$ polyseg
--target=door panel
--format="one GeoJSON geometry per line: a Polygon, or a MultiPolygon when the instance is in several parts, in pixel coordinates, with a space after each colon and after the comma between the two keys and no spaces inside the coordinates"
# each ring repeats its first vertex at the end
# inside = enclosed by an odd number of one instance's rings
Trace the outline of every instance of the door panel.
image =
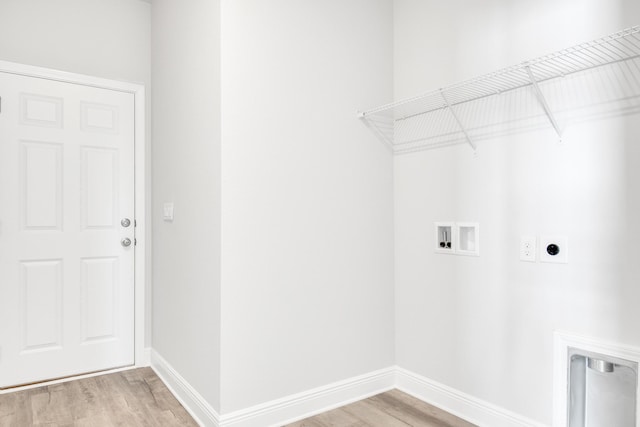
{"type": "Polygon", "coordinates": [[[27,141],[20,141],[20,160],[19,165],[20,194],[22,211],[21,215],[23,230],[53,230],[62,231],[62,162],[63,144],[27,141]]]}
{"type": "Polygon", "coordinates": [[[81,147],[82,167],[82,178],[81,182],[82,192],[82,221],[84,229],[114,229],[117,221],[118,205],[118,181],[119,177],[117,163],[118,151],[110,148],[86,147],[81,147]]]}
{"type": "Polygon", "coordinates": [[[63,99],[61,98],[21,93],[20,96],[20,123],[24,125],[61,128],[63,127],[62,121],[63,99]]]}
{"type": "Polygon", "coordinates": [[[83,310],[82,315],[82,343],[88,343],[92,341],[117,339],[117,315],[119,311],[118,302],[118,259],[114,257],[82,259],[82,277],[81,288],[83,310]]]}
{"type": "Polygon", "coordinates": [[[37,350],[58,349],[62,344],[62,293],[63,289],[62,278],[63,264],[62,260],[48,260],[46,261],[33,261],[21,262],[21,299],[22,325],[20,329],[22,333],[22,347],[24,352],[37,350]]]}
{"type": "Polygon", "coordinates": [[[120,243],[124,237],[134,241],[134,105],[133,94],[0,72],[0,96],[3,102],[0,117],[0,388],[134,364],[134,245],[126,247],[120,243]],[[130,218],[131,224],[128,228],[121,225],[121,218],[130,218]]]}

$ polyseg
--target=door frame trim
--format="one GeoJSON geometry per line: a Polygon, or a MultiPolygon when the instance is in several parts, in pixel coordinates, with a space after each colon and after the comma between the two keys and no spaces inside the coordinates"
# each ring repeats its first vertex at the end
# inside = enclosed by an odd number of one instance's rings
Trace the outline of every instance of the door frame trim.
{"type": "Polygon", "coordinates": [[[119,81],[28,65],[4,61],[0,61],[0,72],[13,74],[117,91],[134,94],[134,167],[135,217],[137,221],[135,236],[137,243],[135,247],[134,300],[134,351],[136,367],[149,365],[148,353],[145,349],[146,333],[146,308],[147,286],[146,280],[147,258],[147,229],[146,206],[147,202],[146,157],[146,102],[144,85],[119,81]]]}

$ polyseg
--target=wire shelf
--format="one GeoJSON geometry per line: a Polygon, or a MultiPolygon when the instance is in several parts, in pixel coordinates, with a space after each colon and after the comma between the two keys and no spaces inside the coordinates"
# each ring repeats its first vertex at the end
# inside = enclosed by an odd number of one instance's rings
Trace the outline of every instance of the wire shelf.
{"type": "Polygon", "coordinates": [[[468,142],[475,150],[477,141],[492,137],[551,125],[561,138],[562,129],[572,122],[617,114],[640,112],[640,26],[634,26],[599,39],[581,44],[482,76],[363,112],[358,115],[373,132],[398,154],[468,142]]]}

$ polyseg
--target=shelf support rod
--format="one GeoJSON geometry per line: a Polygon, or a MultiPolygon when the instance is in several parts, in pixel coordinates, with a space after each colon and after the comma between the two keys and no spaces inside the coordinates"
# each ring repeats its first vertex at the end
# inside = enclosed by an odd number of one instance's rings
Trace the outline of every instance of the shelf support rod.
{"type": "Polygon", "coordinates": [[[558,124],[553,114],[550,109],[546,99],[540,89],[537,81],[534,76],[532,71],[529,65],[527,65],[524,67],[528,75],[536,95],[545,113],[556,132],[559,138],[561,139],[562,133],[558,124]]]}
{"type": "Polygon", "coordinates": [[[465,137],[468,143],[473,149],[475,152],[476,148],[476,145],[470,137],[466,130],[452,106],[446,97],[443,89],[440,89],[440,93],[448,109],[451,113],[465,137]]]}

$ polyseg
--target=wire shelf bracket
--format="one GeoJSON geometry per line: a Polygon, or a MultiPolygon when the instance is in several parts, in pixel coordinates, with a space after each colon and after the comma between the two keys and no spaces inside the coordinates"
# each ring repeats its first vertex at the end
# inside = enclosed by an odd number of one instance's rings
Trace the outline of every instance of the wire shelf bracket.
{"type": "Polygon", "coordinates": [[[358,117],[396,154],[412,152],[463,143],[467,143],[475,151],[480,140],[527,130],[552,127],[560,139],[567,124],[594,117],[609,117],[613,114],[626,113],[640,113],[640,26],[634,26],[595,40],[571,47],[478,77],[412,97],[358,113],[358,117]]]}
{"type": "Polygon", "coordinates": [[[440,89],[440,93],[449,111],[458,125],[459,125],[461,131],[464,135],[467,142],[473,149],[475,152],[478,148],[469,135],[452,106],[448,100],[444,91],[444,89],[440,89]]]}
{"type": "Polygon", "coordinates": [[[545,97],[540,88],[537,81],[534,76],[530,66],[528,65],[524,67],[531,81],[532,86],[535,92],[537,98],[546,115],[561,141],[562,136],[562,132],[555,118],[553,113],[550,108],[545,97]]]}

